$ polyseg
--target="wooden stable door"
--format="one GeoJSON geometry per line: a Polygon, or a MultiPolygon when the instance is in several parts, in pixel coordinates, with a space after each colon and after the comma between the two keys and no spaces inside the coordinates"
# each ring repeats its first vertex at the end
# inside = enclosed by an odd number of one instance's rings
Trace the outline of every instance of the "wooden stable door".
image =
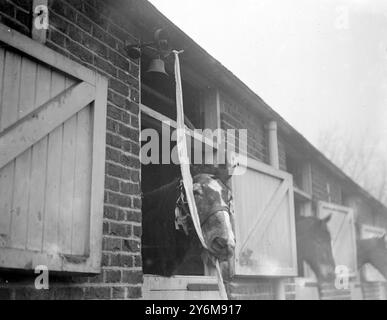
{"type": "Polygon", "coordinates": [[[248,276],[297,276],[297,264],[294,207],[292,175],[251,159],[247,159],[246,173],[239,175],[234,175],[232,179],[232,188],[234,196],[236,243],[235,275],[248,276]]]}
{"type": "Polygon", "coordinates": [[[337,268],[339,266],[346,267],[349,273],[348,275],[352,277],[356,275],[357,267],[356,242],[356,236],[353,211],[351,208],[320,201],[318,205],[318,214],[319,218],[323,219],[330,215],[332,216],[328,224],[328,228],[330,232],[332,244],[332,248],[334,260],[337,268]]]}
{"type": "Polygon", "coordinates": [[[0,119],[0,267],[15,269],[31,269],[39,265],[46,265],[50,271],[98,272],[100,267],[104,177],[107,80],[96,73],[67,59],[42,45],[0,24],[0,90],[1,96],[0,119]]]}
{"type": "MultiPolygon", "coordinates": [[[[367,263],[367,264],[363,266],[362,271],[361,269],[363,278],[365,281],[374,282],[385,282],[386,280],[382,274],[374,267],[371,264],[367,263]]],[[[378,237],[382,237],[386,234],[386,230],[383,228],[367,225],[361,225],[361,228],[360,233],[361,239],[366,239],[378,237]]]]}
{"type": "MultiPolygon", "coordinates": [[[[386,284],[386,280],[382,274],[373,266],[368,263],[361,268],[360,273],[362,289],[364,296],[364,300],[387,300],[386,284]]],[[[361,239],[366,239],[378,237],[383,237],[386,233],[386,229],[369,225],[361,225],[360,233],[361,239]]]]}

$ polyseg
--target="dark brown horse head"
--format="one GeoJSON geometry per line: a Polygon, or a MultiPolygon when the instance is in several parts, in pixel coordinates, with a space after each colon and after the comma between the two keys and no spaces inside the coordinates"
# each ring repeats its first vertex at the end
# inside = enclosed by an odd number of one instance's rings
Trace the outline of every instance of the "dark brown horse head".
{"type": "Polygon", "coordinates": [[[316,275],[319,282],[329,282],[335,279],[335,264],[332,252],[331,237],[327,226],[330,216],[322,220],[315,217],[301,217],[297,218],[296,225],[297,246],[299,261],[305,261],[312,269],[316,275]]]}
{"type": "Polygon", "coordinates": [[[199,174],[194,176],[193,181],[194,182],[193,189],[196,204],[202,228],[204,238],[207,245],[212,254],[216,256],[219,260],[224,261],[228,259],[233,255],[235,246],[235,239],[231,224],[230,213],[230,207],[231,195],[229,189],[221,180],[210,174],[199,174]]]}
{"type": "Polygon", "coordinates": [[[385,236],[357,240],[357,249],[358,263],[358,267],[361,268],[364,264],[369,263],[375,267],[387,280],[387,254],[386,239],[385,241],[386,234],[385,236]]]}

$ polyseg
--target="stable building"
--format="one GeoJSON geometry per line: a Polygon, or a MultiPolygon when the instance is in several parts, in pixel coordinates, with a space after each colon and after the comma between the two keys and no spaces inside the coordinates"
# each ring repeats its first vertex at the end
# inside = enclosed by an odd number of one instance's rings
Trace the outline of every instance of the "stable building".
{"type": "MultiPolygon", "coordinates": [[[[2,0],[0,12],[0,299],[219,299],[214,273],[198,260],[197,267],[172,277],[164,277],[148,274],[142,254],[142,194],[167,183],[180,172],[177,165],[141,165],[141,131],[147,128],[162,132],[162,123],[168,122],[172,132],[176,127],[175,86],[172,75],[162,81],[147,77],[146,71],[154,57],[151,52],[144,52],[140,59],[129,58],[127,46],[152,40],[156,29],[168,31],[170,47],[185,51],[181,56],[182,82],[186,117],[191,126],[191,146],[209,148],[215,155],[219,147],[192,129],[247,129],[247,173],[229,180],[234,200],[234,228],[237,246],[225,279],[229,299],[386,299],[386,280],[371,266],[358,270],[356,239],[383,235],[387,229],[387,208],[348,177],[240,80],[191,39],[146,0],[32,0],[26,1],[2,0]],[[295,220],[297,216],[325,217],[332,214],[329,224],[336,265],[346,266],[349,271],[349,285],[344,288],[318,284],[310,267],[297,260],[295,220]],[[50,273],[50,290],[35,290],[35,267],[46,265],[50,273]],[[41,26],[48,16],[47,29],[41,26]]],[[[164,57],[166,73],[173,75],[173,58],[164,57]]]]}

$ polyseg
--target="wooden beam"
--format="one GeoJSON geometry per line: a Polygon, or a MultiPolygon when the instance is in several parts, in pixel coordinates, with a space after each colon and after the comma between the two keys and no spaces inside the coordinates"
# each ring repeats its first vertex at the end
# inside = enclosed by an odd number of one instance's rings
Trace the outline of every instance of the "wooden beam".
{"type": "Polygon", "coordinates": [[[277,122],[274,121],[270,121],[267,126],[268,134],[269,153],[270,163],[275,169],[279,169],[279,156],[278,143],[277,126],[277,122]]]}
{"type": "MultiPolygon", "coordinates": [[[[141,104],[140,105],[140,109],[145,115],[158,121],[161,123],[167,123],[169,124],[171,128],[175,129],[177,128],[177,124],[175,120],[173,120],[154,110],[145,105],[141,104]]],[[[210,139],[189,128],[186,128],[186,134],[192,138],[214,149],[218,149],[218,145],[215,143],[210,139]]]]}
{"type": "Polygon", "coordinates": [[[107,99],[108,91],[108,82],[104,77],[97,75],[95,91],[94,115],[93,124],[93,136],[92,161],[93,163],[91,176],[90,221],[90,240],[91,264],[93,268],[100,271],[102,254],[101,250],[102,244],[102,236],[101,231],[103,223],[104,183],[105,176],[106,128],[107,99]]]}

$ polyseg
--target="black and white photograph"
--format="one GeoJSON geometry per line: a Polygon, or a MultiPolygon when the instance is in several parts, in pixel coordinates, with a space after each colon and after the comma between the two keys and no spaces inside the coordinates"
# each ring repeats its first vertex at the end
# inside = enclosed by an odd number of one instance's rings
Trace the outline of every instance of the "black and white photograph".
{"type": "Polygon", "coordinates": [[[124,300],[140,303],[143,316],[181,317],[217,315],[236,316],[247,312],[244,300],[387,300],[387,0],[0,0],[0,300],[124,300]]]}

